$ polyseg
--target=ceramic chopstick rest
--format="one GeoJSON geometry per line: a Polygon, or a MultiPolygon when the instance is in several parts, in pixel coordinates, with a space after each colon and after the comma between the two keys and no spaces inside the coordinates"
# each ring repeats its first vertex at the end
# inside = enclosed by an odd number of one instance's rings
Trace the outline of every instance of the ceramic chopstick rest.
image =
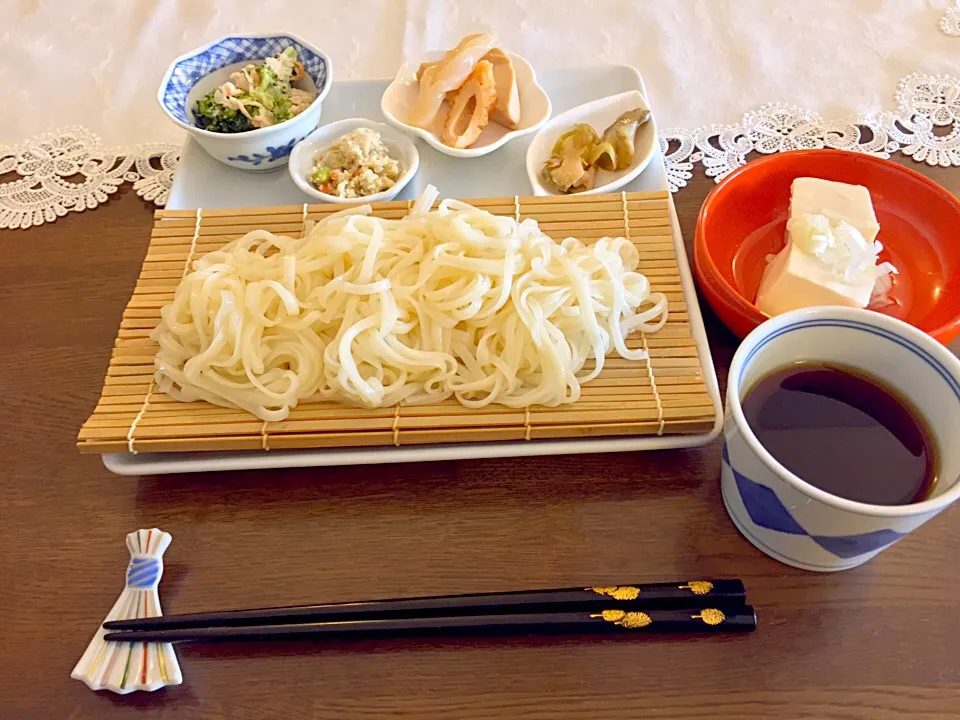
{"type": "MultiPolygon", "coordinates": [[[[107,689],[119,694],[126,694],[138,690],[153,691],[165,686],[182,684],[182,674],[172,645],[168,643],[118,643],[104,641],[105,631],[100,627],[70,676],[82,681],[94,690],[107,689]]],[[[163,572],[162,555],[172,540],[171,535],[155,528],[140,530],[127,535],[126,542],[131,558],[126,573],[125,588],[104,621],[154,617],[162,615],[157,587],[163,572]]]]}

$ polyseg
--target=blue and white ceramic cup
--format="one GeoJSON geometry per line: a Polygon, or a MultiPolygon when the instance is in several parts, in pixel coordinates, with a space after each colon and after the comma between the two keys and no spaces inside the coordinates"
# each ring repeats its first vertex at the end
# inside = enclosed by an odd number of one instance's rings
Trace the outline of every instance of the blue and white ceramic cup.
{"type": "Polygon", "coordinates": [[[960,361],[934,339],[904,322],[870,311],[836,307],[819,307],[788,312],[763,323],[745,339],[732,360],[727,388],[722,470],[722,495],[729,515],[741,533],[760,550],[783,563],[812,571],[833,571],[851,568],[864,563],[960,498],[960,361]],[[777,368],[799,361],[831,362],[861,369],[899,391],[923,413],[934,436],[939,462],[938,478],[930,497],[921,502],[899,506],[881,506],[852,501],[827,493],[787,470],[762,446],[746,421],[741,405],[745,393],[761,378],[777,368]]]}

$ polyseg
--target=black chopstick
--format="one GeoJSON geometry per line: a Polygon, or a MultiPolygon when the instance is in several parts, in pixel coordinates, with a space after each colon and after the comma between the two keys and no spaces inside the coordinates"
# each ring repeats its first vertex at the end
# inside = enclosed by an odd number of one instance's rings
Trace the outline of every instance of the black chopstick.
{"type": "Polygon", "coordinates": [[[738,579],[716,579],[665,583],[594,587],[413,598],[330,604],[277,607],[165,616],[161,617],[107,622],[102,626],[107,630],[141,630],[198,627],[237,627],[254,625],[315,622],[327,620],[366,618],[507,614],[512,613],[549,613],[612,609],[630,610],[742,606],[746,601],[744,584],[738,579]]]}
{"type": "Polygon", "coordinates": [[[107,633],[104,640],[116,642],[206,642],[304,639],[322,636],[329,638],[378,637],[405,635],[494,635],[516,633],[604,633],[615,632],[704,634],[730,632],[749,632],[756,629],[756,614],[751,606],[744,605],[734,608],[701,608],[637,611],[611,609],[595,612],[563,612],[431,617],[414,617],[280,624],[239,627],[187,627],[107,633]]]}

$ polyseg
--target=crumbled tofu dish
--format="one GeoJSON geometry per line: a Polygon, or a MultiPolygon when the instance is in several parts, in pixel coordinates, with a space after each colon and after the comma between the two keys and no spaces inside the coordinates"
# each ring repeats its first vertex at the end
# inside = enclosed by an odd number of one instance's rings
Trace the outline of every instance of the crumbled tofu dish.
{"type": "Polygon", "coordinates": [[[397,160],[391,157],[378,132],[368,128],[359,128],[337,139],[336,143],[318,153],[314,168],[310,176],[310,182],[321,192],[343,198],[360,198],[382,192],[394,186],[401,174],[401,168],[397,160]]]}

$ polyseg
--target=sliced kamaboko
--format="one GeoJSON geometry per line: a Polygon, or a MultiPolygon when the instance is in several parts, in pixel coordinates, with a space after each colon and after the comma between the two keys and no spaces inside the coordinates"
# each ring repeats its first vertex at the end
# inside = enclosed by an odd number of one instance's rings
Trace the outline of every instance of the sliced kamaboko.
{"type": "Polygon", "coordinates": [[[408,119],[410,125],[427,128],[434,122],[446,93],[462,86],[479,61],[497,44],[497,36],[491,32],[466,36],[456,48],[449,51],[436,63],[423,68],[419,78],[419,94],[408,119]]]}
{"type": "Polygon", "coordinates": [[[509,129],[516,130],[519,126],[521,118],[520,104],[516,73],[512,62],[507,54],[499,48],[494,48],[482,59],[492,63],[497,98],[495,108],[489,117],[492,121],[509,129]]]}
{"type": "MultiPolygon", "coordinates": [[[[497,102],[495,108],[490,114],[491,121],[512,130],[519,129],[521,115],[519,93],[515,68],[512,61],[506,53],[499,48],[494,48],[481,59],[490,62],[493,66],[497,102]]],[[[439,61],[422,63],[418,68],[415,77],[418,81],[422,78],[427,69],[437,65],[439,61]]],[[[451,106],[454,102],[457,90],[452,90],[445,93],[445,99],[451,106]]]]}
{"type": "Polygon", "coordinates": [[[497,101],[493,65],[487,61],[480,61],[460,89],[456,92],[444,126],[443,137],[444,143],[454,148],[467,148],[477,141],[489,120],[489,116],[497,101]]]}

